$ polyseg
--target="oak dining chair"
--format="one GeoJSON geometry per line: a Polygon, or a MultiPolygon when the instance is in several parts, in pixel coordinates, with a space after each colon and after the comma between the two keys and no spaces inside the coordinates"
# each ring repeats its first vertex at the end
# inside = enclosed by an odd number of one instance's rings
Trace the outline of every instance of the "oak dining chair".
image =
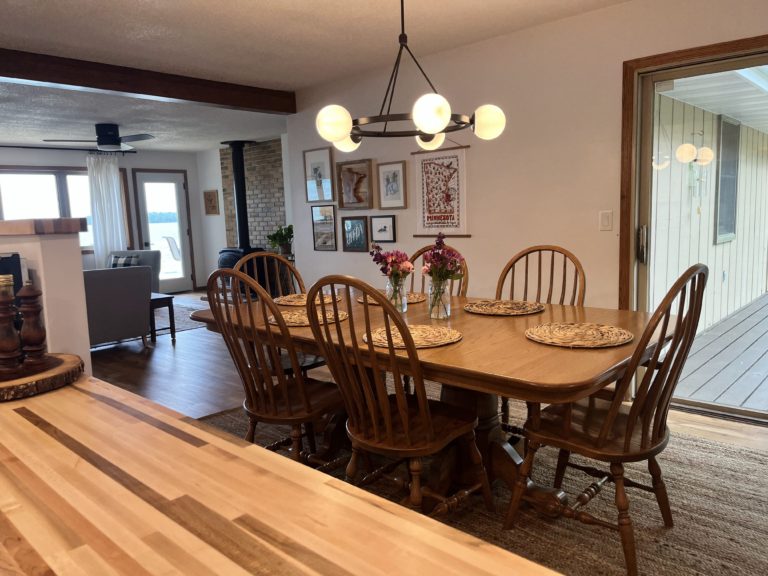
{"type": "Polygon", "coordinates": [[[627,571],[631,575],[637,574],[637,563],[633,528],[625,486],[638,488],[654,493],[665,525],[668,529],[674,525],[664,480],[656,457],[667,445],[669,438],[667,415],[672,397],[696,334],[708,272],[706,265],[698,264],[691,267],[676,281],[655,311],[639,339],[637,347],[622,378],[617,381],[615,392],[607,395],[599,393],[571,404],[552,404],[543,409],[537,404],[533,404],[525,425],[528,448],[513,491],[504,526],[509,529],[514,524],[537,451],[542,445],[559,448],[554,484],[559,489],[568,467],[578,469],[598,479],[579,495],[574,505],[565,508],[563,515],[587,523],[617,529],[620,535],[627,571]],[[582,510],[607,481],[615,484],[615,504],[618,511],[618,524],[611,524],[582,510]],[[624,463],[646,461],[652,480],[652,487],[624,478],[624,463]],[[572,453],[608,464],[611,472],[569,462],[572,453]],[[630,392],[633,379],[636,385],[634,399],[630,402],[623,402],[624,395],[630,392]]]}
{"type": "MultiPolygon", "coordinates": [[[[348,415],[347,430],[352,446],[353,454],[347,468],[347,478],[356,479],[361,454],[372,453],[395,459],[407,459],[410,477],[408,502],[412,508],[421,508],[424,495],[439,502],[431,514],[438,514],[452,510],[472,493],[480,491],[488,508],[494,508],[487,475],[475,439],[476,416],[472,410],[447,404],[427,397],[418,353],[410,331],[400,314],[380,291],[360,280],[348,276],[332,275],[319,280],[308,292],[308,313],[313,335],[327,360],[329,368],[341,391],[348,415]],[[472,484],[449,498],[432,492],[422,483],[422,458],[436,454],[455,442],[466,452],[472,484]],[[335,319],[343,308],[348,312],[348,318],[342,321],[320,322],[330,313],[335,319]],[[403,380],[406,375],[413,381],[413,394],[406,394],[403,380]],[[324,293],[341,295],[341,302],[317,298],[324,293]],[[378,326],[383,341],[374,344],[374,326],[378,326]],[[360,306],[355,302],[358,296],[363,298],[360,306]],[[396,353],[405,350],[405,357],[396,353]]],[[[368,477],[379,477],[375,471],[368,477]]]]}
{"type": "Polygon", "coordinates": [[[299,461],[311,462],[316,449],[313,425],[325,416],[343,411],[343,402],[337,386],[332,382],[324,382],[307,376],[300,363],[301,356],[295,349],[281,311],[263,287],[254,279],[239,271],[219,268],[209,278],[207,288],[210,308],[240,377],[245,394],[243,406],[250,422],[245,439],[252,443],[258,422],[291,425],[291,437],[271,444],[268,449],[276,450],[290,443],[292,459],[299,461]],[[270,320],[276,324],[276,330],[254,330],[252,326],[267,326],[270,320]],[[309,451],[305,453],[303,439],[307,439],[309,451]]]}
{"type": "MultiPolygon", "coordinates": [[[[578,306],[584,306],[586,283],[586,278],[582,265],[576,256],[567,249],[553,245],[535,245],[522,250],[513,256],[504,267],[497,282],[495,299],[522,300],[578,306]]],[[[509,399],[502,396],[501,403],[502,426],[507,430],[519,433],[518,429],[509,426],[509,399]]]]}
{"type": "MultiPolygon", "coordinates": [[[[423,255],[434,248],[434,244],[430,244],[419,249],[410,257],[410,261],[414,266],[414,272],[411,276],[410,287],[410,292],[415,292],[426,293],[428,287],[426,283],[426,276],[421,274],[421,269],[424,264],[423,259],[423,255]],[[416,280],[417,276],[420,280],[416,280]]],[[[448,293],[453,295],[462,296],[466,296],[468,288],[469,276],[469,269],[465,258],[461,266],[461,278],[448,281],[448,293]]],[[[460,254],[460,252],[451,246],[445,245],[445,248],[452,250],[460,254]]]]}
{"type": "MultiPolygon", "coordinates": [[[[297,268],[286,258],[280,254],[269,252],[254,252],[244,256],[233,266],[234,270],[242,272],[256,280],[273,298],[295,294],[302,294],[306,292],[304,282],[297,268]]],[[[298,353],[299,364],[306,377],[308,371],[325,365],[325,358],[312,354],[298,353]]],[[[283,365],[286,370],[291,370],[290,362],[284,356],[283,365]]]]}

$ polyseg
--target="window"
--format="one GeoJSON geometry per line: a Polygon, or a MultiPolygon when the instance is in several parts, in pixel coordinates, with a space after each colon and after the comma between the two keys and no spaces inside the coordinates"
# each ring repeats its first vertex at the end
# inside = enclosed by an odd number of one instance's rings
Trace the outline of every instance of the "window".
{"type": "Polygon", "coordinates": [[[80,233],[80,247],[89,247],[93,246],[92,220],[88,176],[84,169],[68,169],[0,168],[0,211],[3,220],[42,218],[77,217],[87,219],[88,231],[80,233]]]}
{"type": "Polygon", "coordinates": [[[737,121],[721,116],[720,121],[720,142],[717,183],[715,244],[733,240],[736,235],[736,222],[739,160],[740,133],[741,127],[737,121]]]}

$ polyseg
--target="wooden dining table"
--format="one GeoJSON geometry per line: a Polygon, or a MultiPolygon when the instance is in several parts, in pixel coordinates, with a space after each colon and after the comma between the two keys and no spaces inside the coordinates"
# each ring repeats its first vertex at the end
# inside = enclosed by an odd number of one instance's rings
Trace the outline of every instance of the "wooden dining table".
{"type": "MultiPolygon", "coordinates": [[[[479,298],[451,296],[451,317],[445,320],[430,320],[426,303],[409,304],[403,316],[409,325],[426,324],[445,326],[458,330],[463,337],[457,342],[443,346],[417,350],[425,379],[443,383],[443,401],[466,406],[475,406],[478,415],[477,440],[487,469],[492,479],[501,479],[511,487],[515,483],[522,459],[501,428],[498,406],[498,396],[536,403],[567,403],[586,397],[613,382],[622,374],[650,317],[647,313],[624,310],[545,304],[542,312],[518,316],[494,316],[471,313],[464,310],[464,305],[479,298]],[[544,344],[527,339],[524,331],[537,325],[551,322],[566,323],[593,323],[617,326],[633,333],[634,339],[624,345],[593,349],[569,348],[544,344]]],[[[562,491],[532,486],[525,498],[542,513],[555,516],[568,500],[562,491]]],[[[304,352],[318,354],[320,350],[309,327],[290,327],[293,344],[304,352]]],[[[211,310],[200,310],[192,313],[191,318],[205,323],[208,329],[218,331],[211,310]]],[[[353,299],[353,306],[363,306],[353,299]]]]}

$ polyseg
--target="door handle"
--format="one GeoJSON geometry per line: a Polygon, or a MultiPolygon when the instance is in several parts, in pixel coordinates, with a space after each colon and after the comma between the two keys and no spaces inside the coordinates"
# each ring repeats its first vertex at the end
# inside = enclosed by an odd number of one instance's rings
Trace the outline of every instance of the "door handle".
{"type": "Polygon", "coordinates": [[[648,264],[648,229],[647,225],[640,225],[637,231],[636,254],[637,260],[643,264],[648,264]]]}

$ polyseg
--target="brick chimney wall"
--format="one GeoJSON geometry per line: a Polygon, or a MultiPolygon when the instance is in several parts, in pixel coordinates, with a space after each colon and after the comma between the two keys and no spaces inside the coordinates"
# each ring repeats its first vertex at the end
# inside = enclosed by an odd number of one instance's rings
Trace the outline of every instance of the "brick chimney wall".
{"type": "MultiPolygon", "coordinates": [[[[282,225],[286,225],[281,139],[244,145],[244,150],[249,234],[251,246],[269,248],[269,243],[266,237],[282,225]]],[[[220,149],[224,211],[226,226],[227,245],[231,247],[238,246],[234,204],[231,150],[227,148],[220,149]]]]}

